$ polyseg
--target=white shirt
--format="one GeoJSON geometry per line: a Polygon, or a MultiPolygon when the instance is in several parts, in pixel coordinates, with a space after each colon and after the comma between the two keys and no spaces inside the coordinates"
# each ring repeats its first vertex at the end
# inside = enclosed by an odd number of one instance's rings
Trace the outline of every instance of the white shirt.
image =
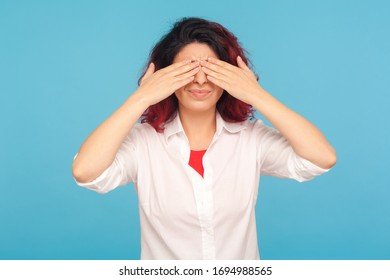
{"type": "Polygon", "coordinates": [[[327,171],[298,156],[286,140],[278,131],[263,124],[261,120],[233,123],[225,122],[217,112],[216,123],[216,132],[212,141],[203,158],[204,179],[189,165],[190,147],[178,116],[166,125],[163,133],[158,133],[148,124],[136,124],[122,144],[111,166],[92,182],[78,184],[100,193],[105,193],[133,181],[138,194],[141,231],[141,259],[259,259],[259,255],[256,228],[255,207],[258,191],[260,175],[267,175],[304,181],[308,180],[327,171]]]}

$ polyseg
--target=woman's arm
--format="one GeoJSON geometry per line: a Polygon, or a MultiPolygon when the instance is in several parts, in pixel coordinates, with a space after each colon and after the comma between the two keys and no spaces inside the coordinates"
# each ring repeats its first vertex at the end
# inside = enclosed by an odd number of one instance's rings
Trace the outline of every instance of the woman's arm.
{"type": "Polygon", "coordinates": [[[303,117],[285,106],[260,86],[250,68],[238,56],[237,61],[239,68],[228,63],[212,58],[210,58],[206,61],[201,62],[203,71],[207,74],[207,77],[210,81],[223,88],[233,96],[242,101],[251,105],[259,111],[284,136],[298,155],[325,169],[331,168],[336,162],[336,152],[319,129],[303,117]]]}
{"type": "Polygon", "coordinates": [[[298,155],[310,161],[320,167],[326,169],[331,168],[336,162],[336,154],[334,149],[326,139],[319,129],[306,119],[284,105],[266,91],[262,89],[253,98],[250,104],[258,110],[276,129],[280,131],[290,144],[298,155]]]}
{"type": "Polygon", "coordinates": [[[169,96],[177,89],[190,82],[199,69],[199,62],[184,61],[176,63],[158,71],[154,72],[154,65],[152,62],[141,81],[141,85],[137,91],[132,95],[107,119],[93,131],[83,143],[72,165],[72,171],[73,175],[78,182],[83,183],[92,181],[98,177],[106,169],[111,165],[120,146],[123,141],[142,114],[148,107],[159,102],[169,96]]]}
{"type": "Polygon", "coordinates": [[[77,156],[74,161],[72,167],[72,171],[73,175],[78,182],[83,183],[90,182],[99,176],[112,163],[119,148],[124,139],[139,118],[146,109],[147,105],[139,96],[134,94],[127,99],[124,104],[90,134],[81,146],[77,156]]]}

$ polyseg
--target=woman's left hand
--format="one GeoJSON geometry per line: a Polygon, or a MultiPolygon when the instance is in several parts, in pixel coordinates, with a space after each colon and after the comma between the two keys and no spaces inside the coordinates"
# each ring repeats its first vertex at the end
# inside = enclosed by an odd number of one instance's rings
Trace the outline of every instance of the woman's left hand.
{"type": "Polygon", "coordinates": [[[232,96],[248,104],[253,105],[254,98],[263,90],[257,80],[255,75],[238,55],[237,60],[238,67],[228,63],[212,57],[208,58],[207,61],[201,61],[202,71],[207,75],[207,79],[211,82],[227,91],[232,96]]]}

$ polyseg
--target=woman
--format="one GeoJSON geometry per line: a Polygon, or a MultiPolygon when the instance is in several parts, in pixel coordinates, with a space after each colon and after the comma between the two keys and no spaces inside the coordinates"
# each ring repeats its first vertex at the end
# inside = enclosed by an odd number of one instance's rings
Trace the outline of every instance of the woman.
{"type": "Polygon", "coordinates": [[[72,171],[78,184],[101,193],[105,193],[133,181],[138,192],[141,228],[141,259],[259,259],[256,229],[255,208],[260,174],[294,179],[300,181],[308,180],[329,170],[336,162],[335,151],[322,134],[314,125],[279,102],[259,85],[235,36],[222,26],[216,23],[196,18],[184,18],[176,23],[170,32],[157,43],[151,54],[148,68],[139,83],[139,88],[105,121],[86,139],[74,161],[72,171]],[[261,120],[250,122],[255,108],[277,129],[265,126],[261,120]],[[141,124],[135,124],[141,116],[141,124]]]}

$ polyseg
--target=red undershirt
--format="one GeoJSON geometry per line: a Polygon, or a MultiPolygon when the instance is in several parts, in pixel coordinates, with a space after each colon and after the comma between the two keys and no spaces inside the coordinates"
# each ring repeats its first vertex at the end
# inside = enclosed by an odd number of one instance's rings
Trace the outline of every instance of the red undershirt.
{"type": "Polygon", "coordinates": [[[195,151],[191,150],[189,162],[189,165],[203,177],[204,173],[204,168],[202,163],[202,159],[206,151],[207,150],[195,151]]]}

